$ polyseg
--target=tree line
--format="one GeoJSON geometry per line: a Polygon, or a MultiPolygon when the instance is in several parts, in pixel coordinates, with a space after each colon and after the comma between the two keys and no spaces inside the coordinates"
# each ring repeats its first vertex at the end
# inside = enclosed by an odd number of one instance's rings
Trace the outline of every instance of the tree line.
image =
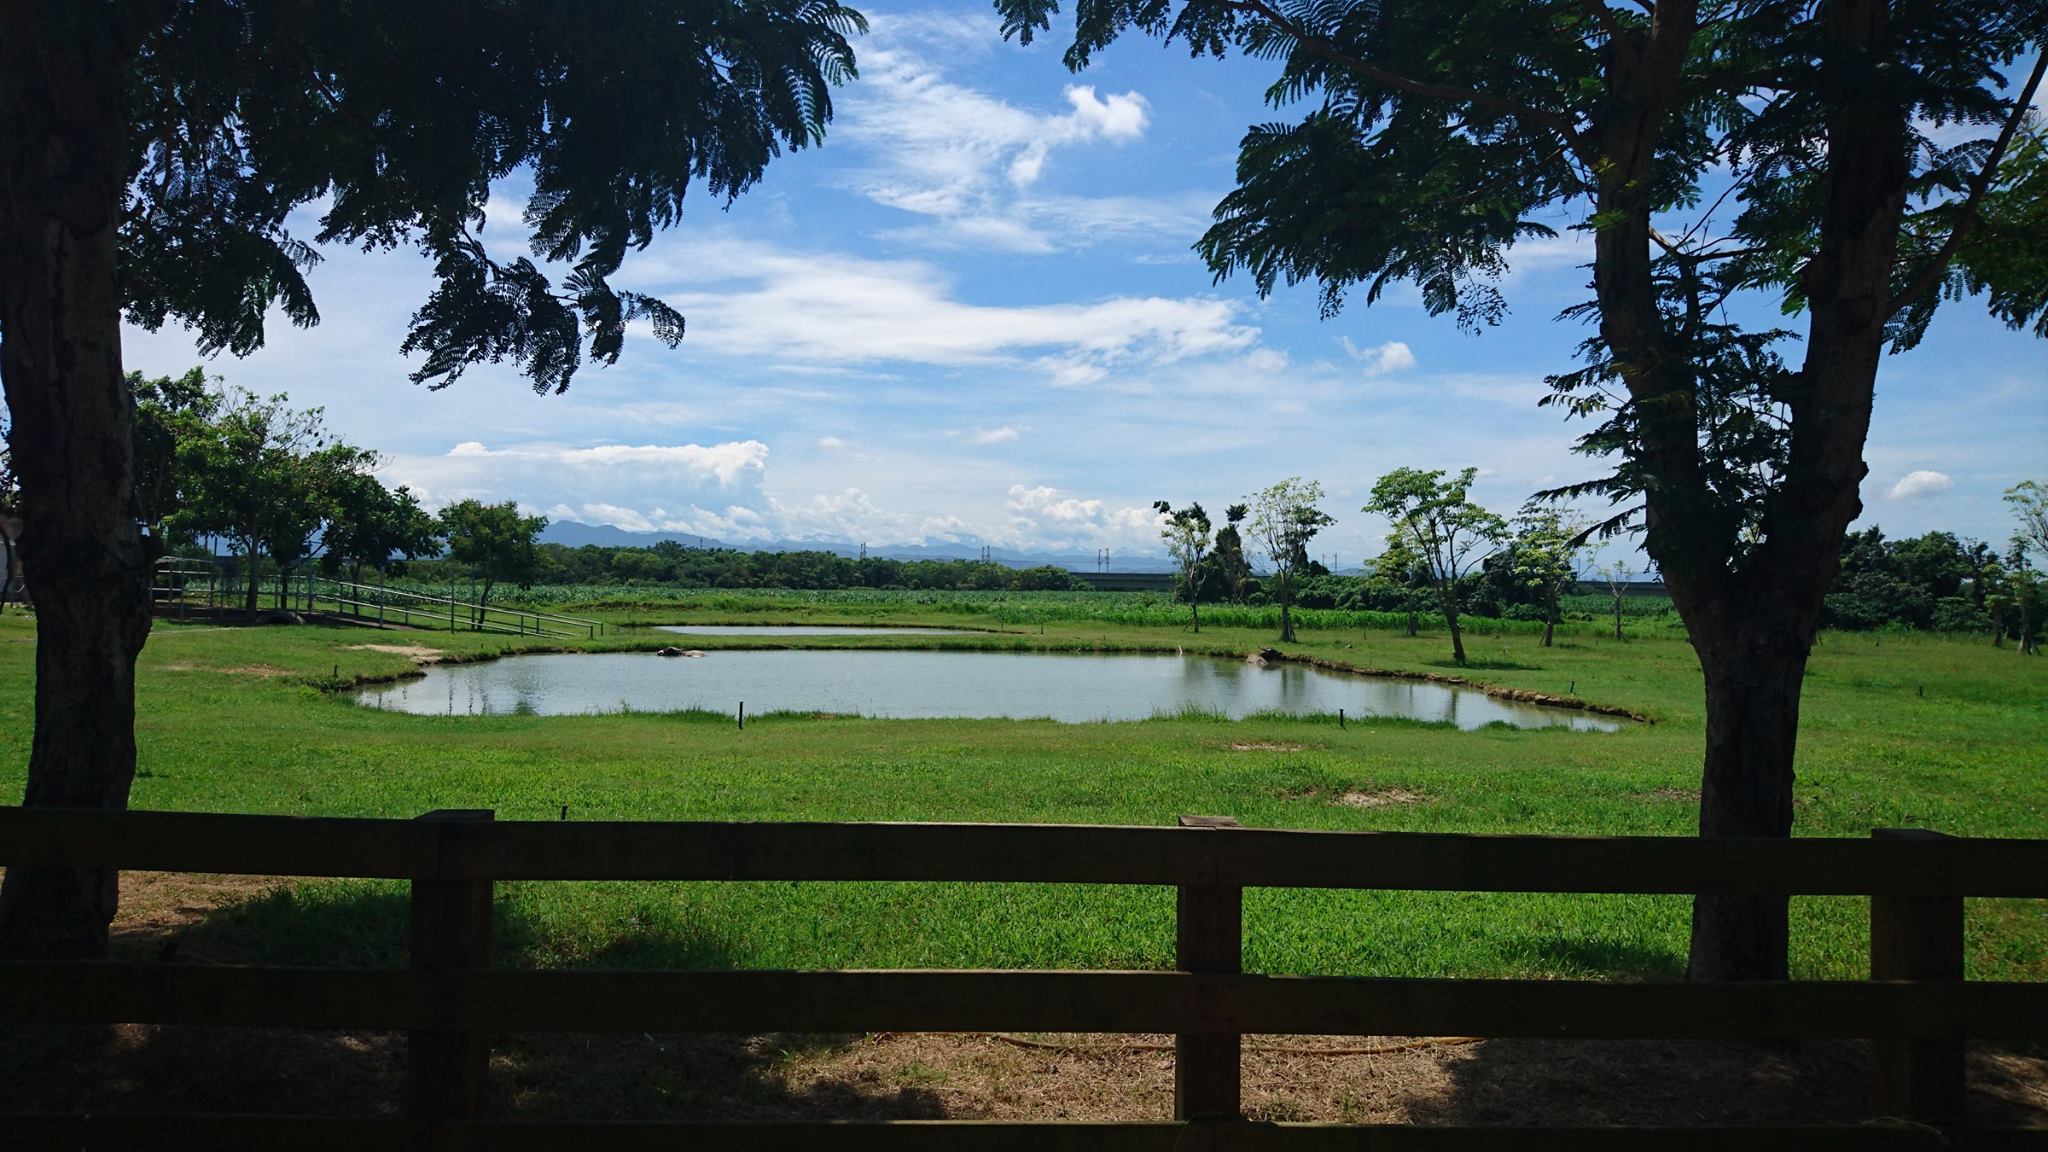
{"type": "MultiPolygon", "coordinates": [[[[1403,468],[1380,476],[1361,511],[1386,516],[1391,526],[1383,551],[1360,576],[1335,576],[1309,554],[1307,544],[1335,520],[1317,506],[1325,494],[1319,482],[1290,478],[1228,506],[1220,528],[1198,502],[1176,509],[1167,501],[1154,502],[1164,521],[1160,535],[1176,562],[1176,596],[1189,604],[1191,628],[1199,632],[1201,603],[1277,603],[1281,608],[1281,639],[1293,640],[1291,607],[1407,612],[1413,636],[1420,611],[1441,613],[1450,634],[1454,661],[1465,664],[1461,619],[1467,615],[1543,621],[1543,646],[1551,646],[1564,599],[1582,584],[1603,584],[1612,600],[1617,638],[1629,573],[1619,561],[1595,569],[1588,558],[1598,527],[1569,510],[1532,497],[1511,519],[1481,506],[1468,496],[1477,472],[1403,468]]],[[[2019,525],[2004,551],[1942,531],[1892,542],[1876,526],[1845,537],[1839,574],[1823,603],[1825,626],[1848,630],[1884,627],[1989,633],[1995,646],[2012,639],[2022,653],[2036,652],[2048,585],[2032,558],[2048,554],[2048,489],[2030,480],[2005,492],[2019,525]]]]}
{"type": "Polygon", "coordinates": [[[399,575],[410,562],[437,557],[483,579],[483,603],[498,582],[531,583],[539,571],[536,539],[547,519],[521,515],[515,502],[458,501],[430,514],[407,486],[386,487],[373,472],[383,461],[377,452],[347,443],[327,429],[320,408],[294,409],[284,394],[265,397],[209,379],[197,368],[177,377],[126,376],[134,403],[132,429],[137,520],[153,553],[211,560],[222,546],[233,557],[246,614],[256,614],[264,575],[276,574],[278,605],[283,606],[287,578],[310,569],[358,582],[368,573],[399,575]]]}
{"type": "Polygon", "coordinates": [[[927,559],[905,560],[866,556],[854,558],[823,550],[751,551],[732,548],[692,548],[668,539],[649,546],[610,547],[593,544],[572,547],[546,542],[538,546],[533,582],[549,584],[662,584],[712,588],[981,590],[998,591],[1084,591],[1092,586],[1062,567],[1049,565],[1020,569],[985,561],[927,559]]]}

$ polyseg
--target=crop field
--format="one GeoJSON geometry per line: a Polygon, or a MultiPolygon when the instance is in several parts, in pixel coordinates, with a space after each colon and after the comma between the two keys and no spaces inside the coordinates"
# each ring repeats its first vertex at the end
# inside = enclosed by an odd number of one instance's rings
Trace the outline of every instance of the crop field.
{"type": "MultiPolygon", "coordinates": [[[[1161,593],[857,589],[813,590],[773,589],[722,590],[666,584],[576,584],[537,586],[494,594],[493,603],[504,602],[542,611],[638,620],[666,620],[682,609],[697,619],[762,623],[830,619],[848,623],[945,616],[955,624],[991,627],[1054,624],[1178,627],[1187,621],[1188,606],[1161,593]]],[[[1406,628],[1407,613],[1297,607],[1291,612],[1299,625],[1314,631],[1406,628]]],[[[1204,625],[1246,629],[1278,629],[1280,612],[1277,605],[1203,604],[1200,609],[1204,625]]],[[[1565,629],[1611,636],[1612,601],[1606,594],[1578,594],[1561,602],[1565,629]]],[[[1643,626],[1661,625],[1673,634],[1683,634],[1667,597],[1631,596],[1624,598],[1623,616],[1643,626]]],[[[1474,620],[1483,629],[1540,635],[1540,622],[1474,620]]],[[[434,596],[447,596],[449,586],[393,582],[392,587],[434,596]]],[[[458,587],[458,600],[469,591],[458,587]]]]}
{"type": "MultiPolygon", "coordinates": [[[[1492,728],[1470,732],[1416,722],[1272,716],[1232,722],[1193,715],[1119,724],[753,715],[743,732],[727,716],[698,713],[560,717],[417,717],[358,708],[336,687],[410,673],[412,657],[365,644],[418,644],[459,660],[535,647],[514,637],[305,626],[246,629],[159,624],[140,662],[138,808],[403,817],[442,807],[492,807],[502,819],[958,820],[1165,824],[1184,813],[1229,815],[1255,827],[1684,835],[1694,830],[1701,735],[1700,680],[1688,646],[1656,621],[1636,621],[1623,642],[1586,623],[1546,650],[1522,627],[1473,630],[1471,679],[1625,707],[1653,720],[1610,733],[1492,728]]],[[[500,887],[500,962],[513,965],[1162,967],[1172,952],[1168,890],[923,884],[508,884],[500,887]]],[[[1803,714],[1796,834],[1858,837],[1885,825],[1971,835],[2048,837],[2048,678],[2041,663],[1962,639],[1827,636],[1814,657],[1803,714]]],[[[1246,965],[1255,970],[1333,974],[1665,977],[1682,971],[1688,907],[1684,898],[1256,891],[1247,895],[1246,965]]],[[[985,599],[963,593],[707,593],[672,606],[606,610],[613,622],[878,622],[1006,628],[989,636],[789,638],[776,644],[1181,651],[1236,655],[1273,643],[1271,630],[1216,621],[1196,636],[1160,607],[1091,593],[985,599]]],[[[195,954],[272,962],[399,964],[405,947],[403,887],[377,882],[319,882],[240,893],[184,932],[195,954]]],[[[1304,613],[1302,640],[1286,651],[1351,666],[1455,675],[1443,634],[1341,626],[1304,613]]],[[[2048,926],[2038,905],[1981,900],[1970,907],[1970,970],[1973,977],[2048,979],[2048,926]]],[[[1854,978],[1866,968],[1867,910],[1860,900],[1795,901],[1794,974],[1854,978]]],[[[0,616],[0,790],[19,795],[30,733],[33,618],[0,616]]],[[[674,637],[618,629],[587,647],[657,647],[674,637]]],[[[711,652],[767,639],[700,636],[690,642],[711,652]]]]}

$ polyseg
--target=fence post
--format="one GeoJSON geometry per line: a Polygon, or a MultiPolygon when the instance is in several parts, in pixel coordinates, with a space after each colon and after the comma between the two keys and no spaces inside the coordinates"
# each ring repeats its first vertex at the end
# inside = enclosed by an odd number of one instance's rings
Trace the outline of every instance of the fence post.
{"type": "MultiPolygon", "coordinates": [[[[1214,882],[1209,883],[1180,885],[1177,890],[1176,925],[1176,967],[1183,972],[1234,974],[1242,971],[1242,887],[1214,882]]],[[[1240,1035],[1232,1034],[1182,1034],[1175,1037],[1175,1118],[1180,1120],[1241,1118],[1240,1035]]],[[[1237,820],[1226,817],[1181,816],[1180,828],[1212,830],[1219,833],[1239,827],[1237,820]]]]}
{"type": "MultiPolygon", "coordinates": [[[[411,881],[410,964],[414,972],[484,968],[490,964],[492,881],[417,877],[411,881]]],[[[437,1119],[480,1115],[485,1107],[490,1038],[484,1033],[421,1031],[408,1035],[408,1112],[416,1119],[437,1119]]],[[[459,831],[460,824],[493,820],[492,810],[437,810],[418,819],[438,825],[443,843],[459,831]]]]}
{"type": "MultiPolygon", "coordinates": [[[[1962,981],[1964,974],[1964,902],[1961,896],[1944,893],[1936,895],[1873,895],[1870,907],[1871,936],[1870,953],[1872,980],[1962,981]]],[[[1873,1043],[1873,1112],[1878,1116],[1942,1126],[1959,1125],[1965,1117],[1965,1041],[1961,1039],[1920,1039],[1880,1039],[1873,1043]]],[[[1941,833],[1919,829],[1877,829],[1871,834],[1876,841],[1930,843],[1948,839],[1941,833]]]]}

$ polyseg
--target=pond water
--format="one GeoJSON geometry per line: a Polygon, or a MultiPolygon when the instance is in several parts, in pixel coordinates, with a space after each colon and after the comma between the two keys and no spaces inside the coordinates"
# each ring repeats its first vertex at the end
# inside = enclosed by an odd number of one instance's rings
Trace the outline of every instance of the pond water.
{"type": "Polygon", "coordinates": [[[429,667],[422,678],[364,689],[355,698],[365,706],[429,715],[576,714],[697,709],[734,713],[743,701],[749,714],[776,711],[827,712],[889,718],[1046,718],[1066,722],[1141,719],[1191,708],[1238,718],[1264,711],[1412,717],[1474,729],[1499,720],[1516,726],[1614,730],[1616,723],[1584,713],[1497,700],[1478,691],[1430,683],[1362,677],[1290,663],[1261,668],[1238,662],[1188,656],[857,650],[712,651],[702,658],[664,658],[651,653],[549,654],[518,656],[483,663],[429,667]]]}
{"type": "Polygon", "coordinates": [[[825,636],[906,635],[952,635],[971,634],[968,630],[958,629],[864,626],[800,625],[796,626],[748,625],[713,625],[696,625],[653,626],[650,630],[689,635],[825,636]]]}

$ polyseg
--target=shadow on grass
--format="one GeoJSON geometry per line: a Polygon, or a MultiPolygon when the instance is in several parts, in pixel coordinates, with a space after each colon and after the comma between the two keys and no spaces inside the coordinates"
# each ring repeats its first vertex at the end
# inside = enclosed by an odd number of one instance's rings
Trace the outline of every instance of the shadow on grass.
{"type": "MultiPolygon", "coordinates": [[[[0,1117],[7,1113],[201,1112],[396,1115],[405,1107],[406,1037],[387,1033],[132,1025],[58,1027],[0,1024],[0,1117]]],[[[761,1119],[869,1120],[942,1118],[949,1113],[936,1093],[908,1079],[869,1074],[844,1077],[810,1066],[864,1042],[864,1036],[786,1035],[549,1035],[493,1037],[490,1111],[568,1119],[730,1120],[761,1119]]],[[[247,890],[219,905],[190,916],[156,918],[119,935],[115,958],[146,963],[380,968],[403,967],[408,957],[409,897],[402,883],[325,882],[247,890]]],[[[732,951],[722,941],[697,931],[652,926],[648,916],[630,916],[629,923],[601,925],[602,945],[576,958],[580,968],[700,969],[731,968],[732,951]]],[[[550,966],[542,932],[516,906],[500,900],[494,920],[494,967],[550,966]]]]}
{"type": "Polygon", "coordinates": [[[1479,671],[1543,671],[1545,666],[1528,664],[1508,659],[1473,658],[1461,665],[1449,659],[1419,661],[1425,666],[1444,669],[1460,673],[1479,671]]]}
{"type": "Polygon", "coordinates": [[[1639,980],[1667,980],[1683,977],[1685,969],[1685,955],[1670,949],[1629,941],[1551,935],[1532,942],[1533,951],[1548,967],[1576,978],[1639,980]]]}

